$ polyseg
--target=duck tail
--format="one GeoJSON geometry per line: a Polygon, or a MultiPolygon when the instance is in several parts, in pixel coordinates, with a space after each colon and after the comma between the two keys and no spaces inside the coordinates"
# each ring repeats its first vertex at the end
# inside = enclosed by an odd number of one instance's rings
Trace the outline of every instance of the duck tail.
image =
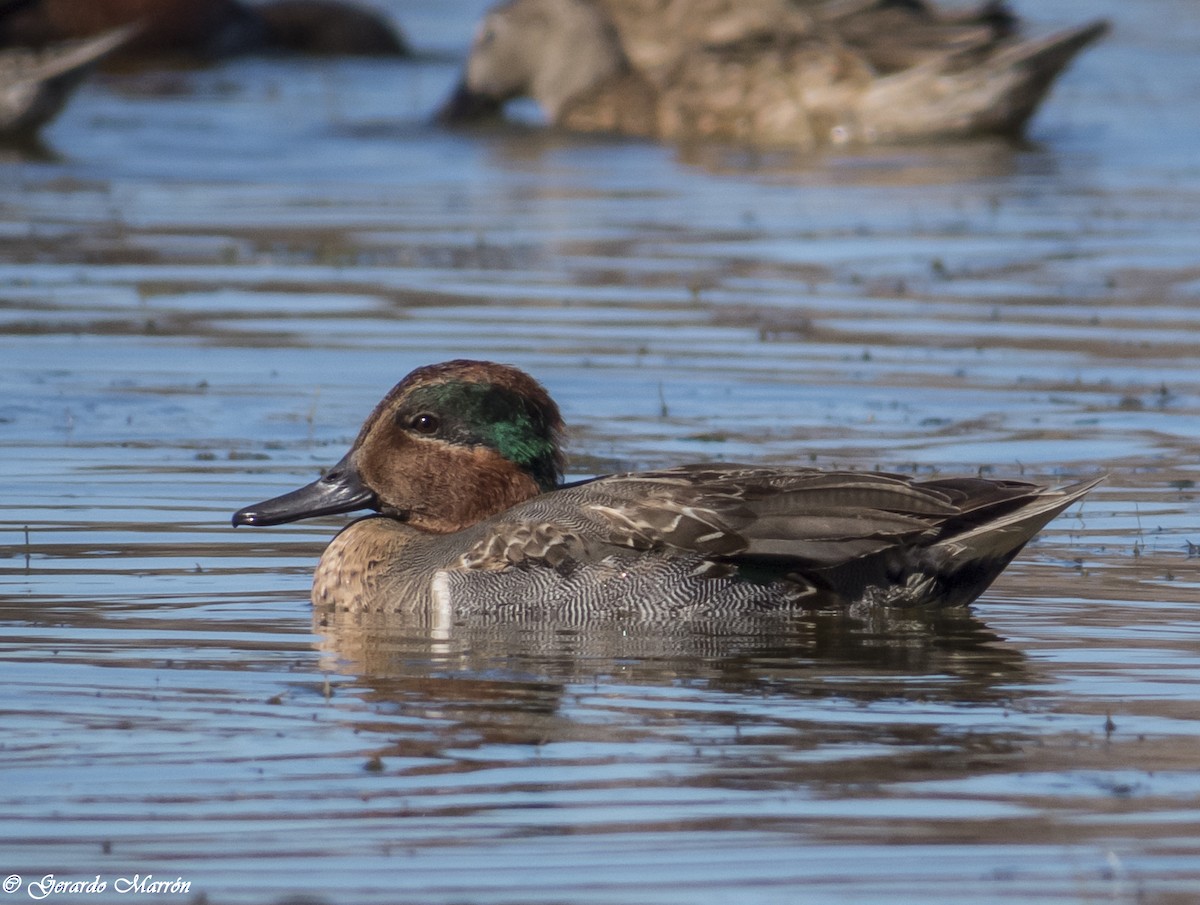
{"type": "Polygon", "coordinates": [[[1032,538],[1049,522],[1104,480],[1104,476],[1060,488],[1044,490],[1004,516],[986,519],[981,523],[943,539],[932,546],[926,553],[926,577],[936,589],[937,606],[965,606],[982,594],[1032,538]]]}
{"type": "Polygon", "coordinates": [[[131,24],[109,30],[88,38],[52,45],[39,53],[35,64],[30,67],[28,74],[30,78],[44,81],[80,73],[128,41],[142,29],[139,24],[131,24]]]}
{"type": "Polygon", "coordinates": [[[138,30],[138,25],[127,25],[83,40],[57,43],[41,49],[12,48],[4,51],[7,70],[6,91],[0,101],[0,133],[6,140],[31,138],[40,127],[57,115],[92,64],[130,39],[138,30]]]}
{"type": "Polygon", "coordinates": [[[55,117],[65,104],[72,92],[93,64],[129,40],[139,29],[136,24],[110,30],[93,37],[50,45],[41,49],[12,49],[6,52],[9,71],[8,89],[0,103],[0,133],[8,139],[24,140],[34,135],[41,126],[55,117]]]}
{"type": "Polygon", "coordinates": [[[990,519],[941,540],[938,545],[956,551],[956,555],[965,555],[977,558],[1004,558],[1006,563],[1047,524],[1074,503],[1078,501],[1106,478],[1102,476],[1059,488],[1047,489],[1033,496],[1025,503],[1002,517],[990,519]]]}
{"type": "Polygon", "coordinates": [[[1055,80],[1078,53],[1107,34],[1111,28],[1107,20],[1098,20],[1087,24],[1009,46],[993,57],[985,66],[999,84],[1001,99],[991,112],[994,116],[990,131],[1003,134],[1019,134],[1044,98],[1055,80]]]}
{"type": "Polygon", "coordinates": [[[863,126],[868,138],[892,140],[941,134],[958,136],[990,134],[1018,137],[1058,76],[1079,52],[1105,35],[1111,29],[1107,21],[1100,20],[1031,40],[1003,42],[997,47],[954,52],[879,80],[866,98],[862,112],[863,126]]]}

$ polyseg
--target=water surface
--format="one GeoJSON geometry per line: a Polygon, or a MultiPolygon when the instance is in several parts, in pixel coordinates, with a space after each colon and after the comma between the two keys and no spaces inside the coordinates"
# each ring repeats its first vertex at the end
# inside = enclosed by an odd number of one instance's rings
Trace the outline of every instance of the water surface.
{"type": "Polygon", "coordinates": [[[1117,29],[1068,73],[1032,126],[1029,144],[907,148],[804,157],[566,136],[527,125],[455,134],[428,125],[483,3],[392,3],[423,55],[411,62],[240,60],[207,70],[103,77],[88,84],[46,136],[42,155],[11,151],[0,162],[0,665],[6,693],[0,708],[0,869],[6,876],[105,879],[107,892],[46,900],[125,901],[116,880],[149,875],[191,885],[160,900],[187,903],[722,903],[1194,902],[1200,886],[1200,588],[1197,474],[1200,469],[1200,165],[1196,164],[1199,14],[1187,4],[1058,1],[1022,9],[1045,27],[1106,14],[1117,29]],[[314,617],[306,600],[313,563],[342,519],[234,533],[230,512],[306,481],[340,457],[375,400],[413,366],[456,356],[502,359],[535,373],[564,407],[574,475],[713,459],[1071,480],[1107,471],[1108,482],[1034,542],[969,613],[838,615],[677,626],[466,625],[438,635],[421,626],[314,617]]]}

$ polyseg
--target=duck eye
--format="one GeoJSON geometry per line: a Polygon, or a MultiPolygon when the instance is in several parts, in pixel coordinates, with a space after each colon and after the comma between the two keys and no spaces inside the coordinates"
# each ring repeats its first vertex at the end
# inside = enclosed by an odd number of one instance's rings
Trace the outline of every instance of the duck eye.
{"type": "Polygon", "coordinates": [[[431,435],[436,433],[440,426],[440,421],[435,415],[428,413],[421,413],[414,416],[409,423],[410,428],[417,433],[424,435],[431,435]]]}

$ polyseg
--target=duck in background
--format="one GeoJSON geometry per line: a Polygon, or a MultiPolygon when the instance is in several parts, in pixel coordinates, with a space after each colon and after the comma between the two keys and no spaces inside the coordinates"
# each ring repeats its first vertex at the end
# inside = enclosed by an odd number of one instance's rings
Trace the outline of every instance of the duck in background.
{"type": "Polygon", "coordinates": [[[277,52],[293,53],[402,56],[410,52],[401,33],[381,14],[347,0],[269,0],[258,5],[231,0],[6,0],[0,21],[0,45],[42,46],[51,43],[94,36],[104,31],[136,23],[139,29],[115,57],[124,66],[167,63],[184,64],[208,61],[238,54],[277,52]]]}
{"type": "Polygon", "coordinates": [[[960,478],[921,480],[891,474],[714,463],[562,483],[561,416],[544,387],[516,368],[489,362],[457,360],[415,369],[375,407],[346,456],[320,479],[300,489],[243,509],[233,516],[233,525],[277,525],[303,518],[368,509],[378,512],[350,524],[325,548],[311,589],[314,605],[343,611],[408,615],[445,627],[462,618],[605,620],[629,618],[661,620],[739,616],[790,609],[966,606],[985,590],[1038,530],[1099,483],[1093,479],[1056,490],[1027,482],[960,478]]]}
{"type": "Polygon", "coordinates": [[[812,149],[828,144],[893,142],[988,135],[1019,136],[1058,75],[1078,52],[1108,32],[1107,22],[1097,21],[1044,37],[1023,39],[1016,18],[1003,4],[992,2],[973,12],[944,13],[921,0],[512,0],[492,8],[480,23],[457,89],[439,114],[443,122],[456,123],[493,115],[510,99],[527,96],[535,100],[552,123],[573,131],[615,133],[677,141],[716,139],[758,146],[812,149]]]}
{"type": "Polygon", "coordinates": [[[251,7],[266,29],[266,47],[277,51],[318,55],[394,56],[410,55],[411,51],[400,31],[376,11],[341,0],[272,0],[251,7]]]}
{"type": "Polygon", "coordinates": [[[134,36],[137,27],[127,26],[109,30],[88,38],[56,42],[40,48],[14,46],[0,47],[0,140],[10,143],[35,142],[38,131],[58,114],[90,70],[102,59],[134,36]]]}

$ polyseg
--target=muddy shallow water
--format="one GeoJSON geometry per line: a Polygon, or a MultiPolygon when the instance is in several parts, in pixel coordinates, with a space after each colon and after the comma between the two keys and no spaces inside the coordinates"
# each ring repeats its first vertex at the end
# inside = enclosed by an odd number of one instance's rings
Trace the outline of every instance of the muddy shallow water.
{"type": "Polygon", "coordinates": [[[1172,2],[1022,4],[1045,26],[1106,14],[1117,30],[1069,72],[1032,126],[1029,144],[881,150],[803,157],[565,137],[522,124],[475,133],[443,133],[425,121],[450,84],[480,3],[394,3],[423,55],[411,63],[238,61],[207,70],[101,77],[85,87],[36,152],[8,151],[0,159],[0,726],[0,872],[29,881],[101,878],[105,893],[52,893],[46,901],[127,901],[119,883],[137,877],[191,884],[154,900],[191,903],[1194,902],[1200,894],[1200,527],[1200,211],[1198,10],[1172,2]],[[340,519],[234,533],[230,512],[306,481],[340,457],[375,400],[413,366],[460,355],[514,362],[545,382],[571,423],[572,474],[719,459],[1035,477],[1053,483],[1107,471],[1108,482],[1046,530],[969,613],[822,615],[758,623],[657,626],[459,626],[450,632],[314,617],[306,599],[312,566],[340,519]]]}

